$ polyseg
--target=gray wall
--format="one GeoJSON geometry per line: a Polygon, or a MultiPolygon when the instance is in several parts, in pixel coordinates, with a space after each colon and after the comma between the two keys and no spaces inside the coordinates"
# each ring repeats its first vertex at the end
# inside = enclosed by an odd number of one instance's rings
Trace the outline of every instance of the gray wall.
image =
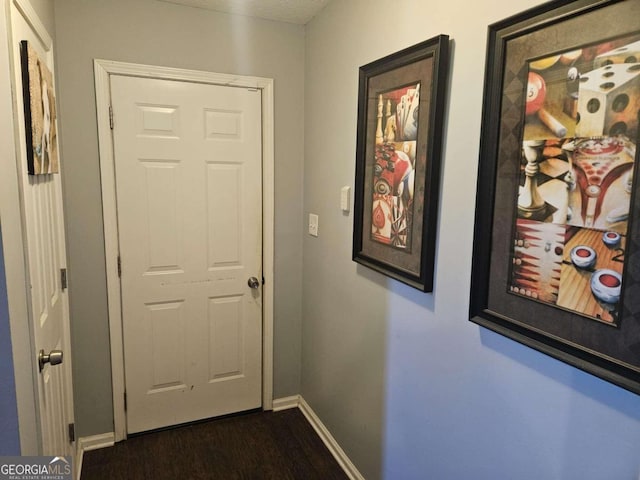
{"type": "Polygon", "coordinates": [[[32,6],[51,37],[55,40],[55,29],[54,6],[54,0],[29,0],[32,6]]]}
{"type": "Polygon", "coordinates": [[[304,214],[319,213],[319,238],[304,235],[303,290],[302,394],[367,479],[461,479],[468,478],[567,479],[638,478],[640,471],[640,397],[468,322],[468,302],[487,25],[539,3],[534,0],[435,1],[339,0],[331,2],[307,27],[306,45],[304,214]],[[440,214],[434,294],[425,294],[351,262],[352,214],[344,216],[339,207],[340,186],[354,184],[358,66],[445,32],[453,38],[451,89],[447,102],[440,214]]]}
{"type": "Polygon", "coordinates": [[[223,14],[150,0],[57,0],[55,4],[60,117],[62,121],[60,135],[64,159],[66,220],[67,224],[76,420],[80,437],[113,431],[112,400],[103,231],[93,71],[92,62],[95,58],[275,78],[275,180],[276,196],[275,255],[274,396],[281,397],[299,393],[302,241],[301,237],[304,74],[304,27],[223,14]]]}

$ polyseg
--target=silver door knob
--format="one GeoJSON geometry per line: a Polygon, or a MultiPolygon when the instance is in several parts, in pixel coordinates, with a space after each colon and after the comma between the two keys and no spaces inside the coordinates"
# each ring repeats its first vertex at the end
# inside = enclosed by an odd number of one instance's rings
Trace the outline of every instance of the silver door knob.
{"type": "Polygon", "coordinates": [[[252,277],[248,279],[248,285],[251,289],[255,289],[259,288],[260,284],[259,280],[255,277],[252,277]]]}
{"type": "Polygon", "coordinates": [[[63,359],[63,352],[60,350],[52,350],[48,355],[43,352],[45,351],[41,349],[38,356],[39,369],[41,373],[46,363],[50,363],[52,365],[57,365],[62,363],[63,359]]]}

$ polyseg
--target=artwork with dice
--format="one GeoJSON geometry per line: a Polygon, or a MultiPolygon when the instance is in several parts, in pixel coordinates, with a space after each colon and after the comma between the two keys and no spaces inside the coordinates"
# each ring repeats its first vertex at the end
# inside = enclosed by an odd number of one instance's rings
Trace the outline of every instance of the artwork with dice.
{"type": "Polygon", "coordinates": [[[526,88],[523,92],[524,127],[521,131],[520,173],[512,237],[512,263],[510,271],[509,293],[574,312],[609,325],[617,326],[621,313],[620,296],[631,206],[640,110],[640,34],[633,34],[531,59],[526,70],[526,88]]]}
{"type": "Polygon", "coordinates": [[[634,41],[636,42],[627,43],[616,48],[611,44],[604,44],[613,47],[612,49],[603,48],[604,52],[597,55],[594,61],[594,68],[601,68],[601,67],[613,64],[625,64],[640,63],[640,41],[634,41]]]}
{"type": "Polygon", "coordinates": [[[638,128],[638,115],[640,111],[640,63],[611,63],[603,66],[580,76],[578,100],[578,119],[576,127],[576,136],[583,137],[624,135],[632,139],[637,138],[638,128]]]}

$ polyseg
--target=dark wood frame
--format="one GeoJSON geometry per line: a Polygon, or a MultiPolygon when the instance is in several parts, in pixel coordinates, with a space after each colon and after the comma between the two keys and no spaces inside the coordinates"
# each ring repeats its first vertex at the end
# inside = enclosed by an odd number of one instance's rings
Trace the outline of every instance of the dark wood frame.
{"type": "MultiPolygon", "coordinates": [[[[518,174],[521,144],[513,141],[517,131],[523,132],[526,76],[521,99],[507,106],[508,83],[518,76],[518,66],[526,61],[559,52],[622,35],[638,33],[637,15],[640,10],[640,1],[592,0],[559,0],[546,3],[489,26],[479,167],[469,320],[640,395],[640,302],[633,301],[632,289],[637,292],[640,285],[628,272],[640,269],[640,188],[635,177],[632,192],[624,268],[625,274],[622,289],[622,320],[617,328],[591,321],[575,313],[539,303],[508,293],[508,265],[512,258],[505,253],[510,246],[505,246],[504,236],[510,244],[515,215],[513,206],[504,206],[515,197],[503,198],[517,191],[518,174]],[[540,321],[542,317],[552,319],[555,326],[540,321]]],[[[635,165],[640,163],[636,152],[635,165]]]]}
{"type": "Polygon", "coordinates": [[[28,44],[27,41],[21,41],[20,46],[22,83],[23,99],[23,104],[25,124],[26,150],[28,175],[36,175],[35,168],[33,142],[32,116],[31,105],[32,100],[31,98],[29,66],[28,44]]]}
{"type": "Polygon", "coordinates": [[[449,61],[449,36],[440,35],[360,67],[359,74],[358,119],[355,187],[353,252],[352,257],[354,261],[425,292],[432,292],[433,284],[443,125],[449,61]],[[372,173],[374,164],[375,111],[376,99],[381,92],[389,91],[420,82],[420,99],[415,167],[415,192],[413,204],[412,240],[410,251],[399,251],[392,246],[375,243],[371,238],[371,212],[373,189],[372,173]]]}
{"type": "MultiPolygon", "coordinates": [[[[52,92],[53,84],[48,85],[48,90],[43,92],[39,87],[41,96],[33,96],[32,86],[42,80],[41,76],[43,72],[40,68],[44,69],[47,75],[53,77],[35,51],[31,49],[28,41],[24,40],[20,42],[20,55],[25,131],[27,170],[29,175],[44,175],[59,172],[59,161],[57,149],[57,136],[55,96],[52,92]],[[43,105],[43,96],[47,96],[49,102],[50,124],[48,136],[51,147],[38,155],[37,163],[34,140],[34,125],[36,121],[42,121],[42,115],[36,117],[38,110],[34,111],[34,105],[43,105]],[[33,75],[30,69],[32,61],[39,71],[38,75],[33,75]]],[[[50,78],[50,83],[54,80],[50,78]]]]}

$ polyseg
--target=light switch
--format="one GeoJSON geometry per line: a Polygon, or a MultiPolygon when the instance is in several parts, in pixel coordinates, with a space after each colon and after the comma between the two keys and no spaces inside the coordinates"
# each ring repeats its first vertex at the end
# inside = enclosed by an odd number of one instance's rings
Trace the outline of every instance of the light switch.
{"type": "Polygon", "coordinates": [[[346,213],[348,213],[350,209],[350,186],[345,186],[341,188],[340,203],[341,210],[346,213]]]}
{"type": "Polygon", "coordinates": [[[309,216],[309,221],[308,230],[310,235],[317,237],[318,235],[318,215],[310,213],[309,216]]]}

